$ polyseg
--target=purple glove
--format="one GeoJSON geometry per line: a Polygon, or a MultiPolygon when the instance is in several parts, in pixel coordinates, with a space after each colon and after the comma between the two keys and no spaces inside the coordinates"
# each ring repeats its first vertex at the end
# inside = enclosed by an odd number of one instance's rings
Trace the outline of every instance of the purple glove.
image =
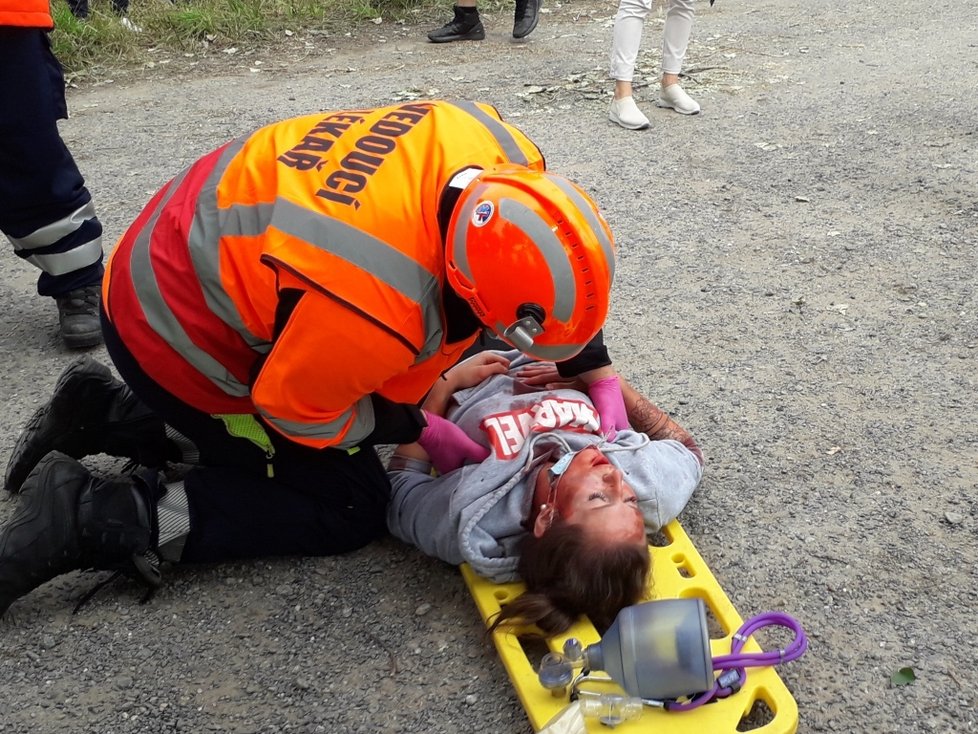
{"type": "Polygon", "coordinates": [[[630,427],[618,376],[614,375],[591,383],[587,387],[589,395],[600,417],[600,429],[608,441],[613,441],[619,429],[625,429],[630,427]]]}
{"type": "Polygon", "coordinates": [[[444,418],[423,410],[428,425],[422,430],[418,443],[428,454],[436,470],[442,475],[459,468],[466,463],[479,463],[489,457],[489,450],[481,446],[466,435],[462,429],[444,418]]]}

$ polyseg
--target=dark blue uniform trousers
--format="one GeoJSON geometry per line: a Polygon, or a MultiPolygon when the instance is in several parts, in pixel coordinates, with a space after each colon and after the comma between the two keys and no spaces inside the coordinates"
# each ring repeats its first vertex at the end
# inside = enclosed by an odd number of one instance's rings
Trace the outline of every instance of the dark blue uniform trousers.
{"type": "Polygon", "coordinates": [[[65,233],[53,242],[16,252],[23,258],[35,257],[43,271],[37,284],[39,295],[56,297],[78,288],[100,282],[104,270],[99,248],[92,257],[93,242],[100,242],[102,227],[94,214],[72,223],[70,216],[92,200],[71,154],[60,137],[56,122],[67,117],[62,68],[51,51],[47,32],[42,29],[1,26],[0,31],[0,231],[14,239],[28,238],[43,227],[62,221],[65,233]],[[80,248],[86,250],[85,262],[78,263],[80,248]],[[70,266],[58,266],[58,260],[70,266]]]}

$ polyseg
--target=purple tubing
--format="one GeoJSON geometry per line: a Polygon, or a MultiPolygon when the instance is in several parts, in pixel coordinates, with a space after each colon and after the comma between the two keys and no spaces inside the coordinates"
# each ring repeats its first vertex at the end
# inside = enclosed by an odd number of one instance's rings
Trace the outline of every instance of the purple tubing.
{"type": "Polygon", "coordinates": [[[781,612],[766,612],[747,620],[733,636],[730,654],[713,657],[713,671],[720,671],[712,689],[685,702],[668,702],[664,705],[668,711],[689,711],[717,698],[725,698],[740,690],[746,681],[746,668],[775,665],[797,659],[807,650],[808,644],[807,637],[799,622],[789,615],[781,612]],[[745,653],[741,651],[748,638],[756,631],[767,626],[781,626],[790,630],[796,635],[788,646],[780,650],[755,653],[745,653]],[[736,685],[732,681],[727,685],[721,686],[719,680],[729,678],[730,674],[737,674],[736,685]]]}

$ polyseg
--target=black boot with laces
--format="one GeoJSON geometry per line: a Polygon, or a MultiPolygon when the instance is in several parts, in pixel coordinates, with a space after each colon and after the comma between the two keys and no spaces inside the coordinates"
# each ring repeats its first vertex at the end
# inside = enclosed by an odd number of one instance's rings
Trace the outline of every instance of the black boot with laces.
{"type": "Polygon", "coordinates": [[[29,473],[42,458],[52,451],[59,451],[75,459],[102,453],[131,460],[144,467],[160,467],[165,463],[168,446],[163,421],[138,399],[126,384],[114,377],[108,367],[85,355],[77,359],[62,372],[49,401],[35,412],[18,438],[11,452],[4,479],[5,488],[12,493],[17,493],[29,473]]]}
{"type": "Polygon", "coordinates": [[[62,296],[56,297],[59,314],[61,336],[68,349],[77,349],[93,347],[102,343],[102,337],[99,312],[101,285],[97,283],[73,290],[62,296]]]}
{"type": "Polygon", "coordinates": [[[80,463],[60,453],[53,452],[43,458],[24,483],[19,506],[0,532],[0,617],[19,598],[51,579],[74,570],[93,569],[122,571],[152,587],[159,586],[159,570],[151,561],[157,541],[156,500],[160,490],[158,480],[142,476],[109,481],[94,477],[80,463]]]}
{"type": "Polygon", "coordinates": [[[483,40],[486,36],[477,7],[462,7],[457,5],[453,7],[454,13],[454,19],[442,27],[428,33],[428,37],[432,42],[439,43],[466,40],[483,40]]]}

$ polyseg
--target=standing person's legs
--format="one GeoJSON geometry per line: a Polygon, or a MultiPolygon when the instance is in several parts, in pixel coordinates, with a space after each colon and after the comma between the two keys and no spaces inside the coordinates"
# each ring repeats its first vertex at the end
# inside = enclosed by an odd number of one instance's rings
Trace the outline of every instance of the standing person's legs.
{"type": "Polygon", "coordinates": [[[38,29],[0,27],[0,89],[4,89],[4,103],[0,108],[0,230],[11,240],[17,255],[42,270],[37,287],[39,295],[53,297],[58,304],[62,337],[69,348],[91,347],[101,342],[98,315],[98,300],[103,270],[101,240],[102,228],[84,181],[57,128],[57,120],[67,118],[62,68],[52,53],[46,31],[38,29]]]}
{"type": "Polygon", "coordinates": [[[652,0],[620,0],[618,11],[614,20],[613,39],[610,55],[610,75],[615,81],[614,95],[609,112],[609,119],[627,129],[644,129],[650,126],[648,118],[639,110],[633,98],[632,81],[642,38],[645,19],[651,9],[652,0]]]}
{"type": "Polygon", "coordinates": [[[694,16],[693,0],[668,0],[663,40],[662,67],[660,106],[671,108],[682,114],[697,114],[701,108],[679,85],[679,77],[689,42],[694,16]]]}

